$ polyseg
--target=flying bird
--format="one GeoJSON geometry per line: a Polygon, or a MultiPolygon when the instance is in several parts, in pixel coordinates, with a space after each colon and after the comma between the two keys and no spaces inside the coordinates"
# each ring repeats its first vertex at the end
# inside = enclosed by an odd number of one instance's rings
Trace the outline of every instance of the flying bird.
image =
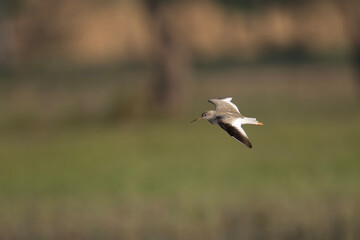
{"type": "Polygon", "coordinates": [[[212,110],[202,113],[201,117],[193,120],[192,122],[202,119],[208,120],[211,124],[219,125],[223,129],[231,136],[241,143],[250,148],[252,148],[252,145],[247,135],[241,126],[244,124],[258,125],[262,127],[263,123],[256,120],[256,118],[249,118],[242,115],[235,104],[231,102],[232,97],[227,97],[225,98],[216,98],[210,99],[207,101],[215,105],[215,110],[212,110]]]}

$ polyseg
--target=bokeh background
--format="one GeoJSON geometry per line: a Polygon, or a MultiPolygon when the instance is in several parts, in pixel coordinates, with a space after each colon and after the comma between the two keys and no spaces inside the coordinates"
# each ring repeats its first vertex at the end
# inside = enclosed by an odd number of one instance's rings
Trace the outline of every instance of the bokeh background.
{"type": "Polygon", "coordinates": [[[142,0],[0,0],[0,239],[122,239],[126,240],[177,239],[219,240],[248,239],[360,239],[360,86],[360,2],[356,0],[321,0],[317,1],[277,0],[184,0],[180,1],[142,0]],[[263,127],[244,126],[255,148],[249,149],[235,141],[219,128],[202,121],[190,124],[191,120],[212,107],[207,98],[231,96],[243,115],[265,122],[263,127]]]}

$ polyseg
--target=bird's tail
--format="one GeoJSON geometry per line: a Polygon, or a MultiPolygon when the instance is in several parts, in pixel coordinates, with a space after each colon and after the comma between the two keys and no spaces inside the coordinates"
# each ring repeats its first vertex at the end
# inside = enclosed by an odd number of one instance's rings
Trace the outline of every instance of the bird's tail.
{"type": "Polygon", "coordinates": [[[256,118],[252,118],[244,117],[244,119],[242,119],[242,124],[245,124],[258,125],[262,126],[263,124],[263,123],[256,120],[256,118]]]}

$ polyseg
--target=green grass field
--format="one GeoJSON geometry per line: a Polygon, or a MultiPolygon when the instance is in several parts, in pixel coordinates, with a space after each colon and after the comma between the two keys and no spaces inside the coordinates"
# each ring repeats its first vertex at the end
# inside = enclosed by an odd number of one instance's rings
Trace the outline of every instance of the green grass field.
{"type": "Polygon", "coordinates": [[[234,96],[234,101],[245,115],[255,117],[264,122],[264,127],[244,126],[255,148],[249,149],[238,143],[219,128],[204,122],[188,123],[203,111],[212,108],[204,99],[193,103],[193,108],[177,119],[163,120],[146,119],[122,121],[118,124],[99,124],[80,126],[62,126],[54,128],[37,128],[24,131],[6,131],[0,137],[0,239],[7,239],[334,239],[358,239],[360,235],[360,149],[359,145],[360,127],[360,104],[357,98],[340,96],[331,97],[327,96],[304,100],[293,96],[282,96],[271,94],[250,96],[234,96]]]}

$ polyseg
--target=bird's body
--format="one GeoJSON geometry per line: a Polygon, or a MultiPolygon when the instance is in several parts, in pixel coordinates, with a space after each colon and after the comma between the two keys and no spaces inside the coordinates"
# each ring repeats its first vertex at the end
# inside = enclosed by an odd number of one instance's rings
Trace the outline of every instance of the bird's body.
{"type": "Polygon", "coordinates": [[[236,105],[231,102],[232,98],[228,97],[226,98],[216,98],[207,100],[211,103],[215,105],[216,109],[205,112],[198,118],[192,121],[203,119],[209,120],[208,121],[213,124],[218,125],[234,138],[243,144],[252,149],[252,144],[251,144],[247,135],[241,126],[241,125],[246,124],[259,125],[263,125],[263,123],[257,121],[256,118],[249,118],[242,115],[241,114],[236,105]]]}

